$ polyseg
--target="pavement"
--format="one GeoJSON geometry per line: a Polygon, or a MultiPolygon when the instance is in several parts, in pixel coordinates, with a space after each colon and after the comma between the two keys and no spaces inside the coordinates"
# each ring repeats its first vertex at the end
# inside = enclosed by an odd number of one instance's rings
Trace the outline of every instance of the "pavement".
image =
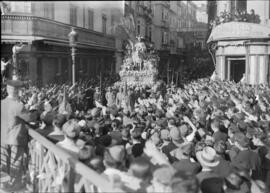
{"type": "Polygon", "coordinates": [[[0,173],[0,193],[32,193],[32,191],[28,189],[26,184],[16,184],[13,186],[8,186],[8,181],[9,183],[10,178],[8,174],[2,171],[0,173]]]}

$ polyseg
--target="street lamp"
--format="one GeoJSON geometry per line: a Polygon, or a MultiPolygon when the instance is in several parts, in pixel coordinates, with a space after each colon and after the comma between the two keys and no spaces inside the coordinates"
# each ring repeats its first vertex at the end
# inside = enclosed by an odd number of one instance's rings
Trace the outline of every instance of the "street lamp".
{"type": "Polygon", "coordinates": [[[68,34],[69,38],[69,43],[71,47],[71,51],[72,63],[72,82],[74,86],[76,80],[75,77],[75,69],[76,71],[75,64],[75,58],[76,44],[78,39],[78,35],[74,28],[75,27],[72,27],[71,32],[68,34]]]}

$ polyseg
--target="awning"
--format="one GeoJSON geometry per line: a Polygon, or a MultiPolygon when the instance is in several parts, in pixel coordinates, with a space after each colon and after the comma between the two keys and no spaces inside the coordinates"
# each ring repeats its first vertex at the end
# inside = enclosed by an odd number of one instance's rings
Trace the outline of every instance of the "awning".
{"type": "Polygon", "coordinates": [[[212,31],[207,42],[208,43],[213,41],[228,40],[239,40],[260,39],[270,39],[270,27],[265,25],[251,23],[245,22],[229,22],[227,23],[221,24],[215,27],[212,31]]]}
{"type": "MultiPolygon", "coordinates": [[[[67,40],[55,39],[49,39],[44,37],[32,36],[15,36],[1,35],[1,43],[5,42],[6,43],[15,44],[13,43],[18,43],[22,42],[23,43],[27,43],[32,44],[33,41],[42,40],[43,40],[45,44],[60,46],[69,46],[69,42],[67,40]]],[[[91,48],[103,50],[107,50],[114,51],[115,49],[115,48],[104,46],[99,45],[94,43],[78,43],[77,46],[79,48],[83,48],[87,49],[91,48]]]]}
{"type": "MultiPolygon", "coordinates": [[[[83,48],[88,49],[90,48],[104,50],[109,50],[114,51],[115,49],[110,47],[102,46],[95,44],[79,43],[78,43],[76,47],[79,48],[83,48]]],[[[60,40],[52,41],[54,40],[44,40],[43,42],[46,44],[51,45],[69,47],[69,43],[68,41],[60,40]]]]}

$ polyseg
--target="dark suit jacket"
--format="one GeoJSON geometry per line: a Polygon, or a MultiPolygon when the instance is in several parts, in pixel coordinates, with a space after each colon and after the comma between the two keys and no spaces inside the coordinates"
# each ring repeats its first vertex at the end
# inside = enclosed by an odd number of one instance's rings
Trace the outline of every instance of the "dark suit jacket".
{"type": "Polygon", "coordinates": [[[181,171],[190,173],[195,175],[199,173],[201,169],[201,168],[200,164],[196,162],[192,162],[188,159],[185,159],[177,161],[172,164],[174,168],[178,171],[181,171]]]}

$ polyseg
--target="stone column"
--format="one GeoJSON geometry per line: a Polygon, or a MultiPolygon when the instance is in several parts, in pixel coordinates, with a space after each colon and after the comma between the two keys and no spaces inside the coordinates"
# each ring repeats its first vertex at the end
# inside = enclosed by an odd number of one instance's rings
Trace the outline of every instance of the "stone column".
{"type": "Polygon", "coordinates": [[[258,66],[259,72],[259,79],[258,83],[261,84],[266,84],[267,82],[267,73],[268,71],[267,66],[265,62],[265,60],[266,62],[265,57],[267,57],[267,55],[262,55],[264,56],[259,56],[258,59],[259,59],[258,63],[259,67],[258,66]]]}
{"type": "Polygon", "coordinates": [[[256,84],[256,67],[257,69],[256,64],[256,57],[257,56],[254,55],[250,56],[250,62],[249,64],[250,68],[249,79],[249,83],[252,84],[256,84]]]}
{"type": "Polygon", "coordinates": [[[226,78],[225,75],[225,56],[220,56],[220,65],[219,63],[220,67],[220,76],[221,80],[224,80],[226,78]]]}

